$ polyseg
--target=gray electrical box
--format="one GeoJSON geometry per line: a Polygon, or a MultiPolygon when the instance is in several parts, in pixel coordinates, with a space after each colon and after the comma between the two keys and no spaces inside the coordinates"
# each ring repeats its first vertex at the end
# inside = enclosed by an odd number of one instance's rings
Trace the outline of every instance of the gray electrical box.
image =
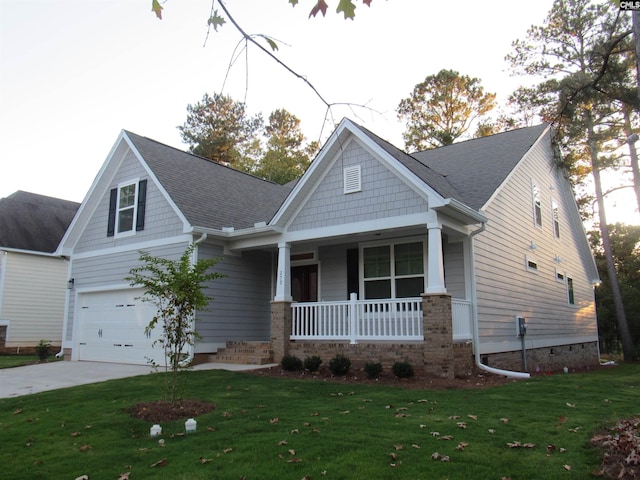
{"type": "Polygon", "coordinates": [[[526,319],[525,318],[520,316],[516,316],[517,336],[521,337],[525,336],[527,331],[526,319]]]}

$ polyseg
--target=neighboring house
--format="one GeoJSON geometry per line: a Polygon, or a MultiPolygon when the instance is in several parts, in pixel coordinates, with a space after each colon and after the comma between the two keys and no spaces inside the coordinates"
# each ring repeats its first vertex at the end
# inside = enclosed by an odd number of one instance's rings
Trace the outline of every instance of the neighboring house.
{"type": "Polygon", "coordinates": [[[78,203],[21,191],[17,191],[8,197],[0,199],[0,351],[13,352],[28,351],[42,340],[47,340],[59,348],[62,331],[66,297],[68,260],[55,254],[58,245],[79,207],[78,203]]]}
{"type": "Polygon", "coordinates": [[[197,329],[201,336],[192,355],[218,353],[230,342],[261,342],[276,363],[288,352],[301,358],[317,354],[326,361],[341,352],[357,363],[377,360],[388,366],[402,359],[432,374],[450,377],[471,372],[475,362],[503,369],[528,370],[583,366],[599,362],[593,286],[598,276],[571,189],[552,148],[550,126],[539,125],[409,155],[345,118],[336,129],[300,181],[286,186],[276,185],[123,130],[81,206],[57,253],[70,256],[74,288],[69,294],[62,344],[72,359],[140,363],[159,356],[152,346],[155,334],[145,335],[144,328],[153,314],[153,307],[138,300],[142,291],[130,287],[124,279],[143,248],[153,255],[177,259],[191,241],[197,244],[195,258],[221,257],[216,269],[228,276],[211,283],[212,307],[198,315],[197,329]],[[525,336],[520,335],[519,322],[526,325],[525,336]]]}

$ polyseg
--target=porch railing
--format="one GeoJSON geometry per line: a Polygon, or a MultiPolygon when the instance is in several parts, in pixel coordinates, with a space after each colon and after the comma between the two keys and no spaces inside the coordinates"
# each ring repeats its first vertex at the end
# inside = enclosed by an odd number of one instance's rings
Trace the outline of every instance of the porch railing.
{"type": "MultiPolygon", "coordinates": [[[[356,300],[355,295],[348,301],[293,303],[292,308],[292,340],[348,340],[352,343],[369,340],[420,341],[424,340],[422,310],[422,298],[366,300],[356,300]]],[[[453,300],[452,305],[454,340],[470,339],[471,303],[461,300],[453,300]]]]}

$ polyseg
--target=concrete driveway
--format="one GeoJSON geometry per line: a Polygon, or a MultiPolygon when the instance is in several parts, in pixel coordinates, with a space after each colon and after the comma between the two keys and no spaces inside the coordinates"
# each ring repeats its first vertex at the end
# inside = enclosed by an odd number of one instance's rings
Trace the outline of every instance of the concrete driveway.
{"type": "MultiPolygon", "coordinates": [[[[100,382],[114,379],[130,377],[153,373],[151,367],[147,366],[110,363],[74,361],[58,361],[13,368],[0,369],[0,398],[13,397],[73,386],[100,382]]],[[[268,367],[274,365],[241,365],[217,363],[207,363],[194,366],[193,370],[204,370],[219,369],[240,371],[268,367]]]]}

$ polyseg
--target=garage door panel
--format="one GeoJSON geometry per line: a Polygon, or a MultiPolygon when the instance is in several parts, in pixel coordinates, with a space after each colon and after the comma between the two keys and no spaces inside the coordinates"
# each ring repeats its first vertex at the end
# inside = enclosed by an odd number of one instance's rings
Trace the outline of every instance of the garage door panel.
{"type": "Polygon", "coordinates": [[[80,298],[79,339],[79,360],[86,360],[122,363],[149,364],[149,357],[160,364],[164,363],[162,348],[152,346],[154,342],[161,335],[161,329],[156,327],[148,334],[145,329],[156,313],[155,307],[147,302],[143,302],[135,298],[143,293],[139,290],[130,289],[110,292],[83,293],[80,298]]]}

